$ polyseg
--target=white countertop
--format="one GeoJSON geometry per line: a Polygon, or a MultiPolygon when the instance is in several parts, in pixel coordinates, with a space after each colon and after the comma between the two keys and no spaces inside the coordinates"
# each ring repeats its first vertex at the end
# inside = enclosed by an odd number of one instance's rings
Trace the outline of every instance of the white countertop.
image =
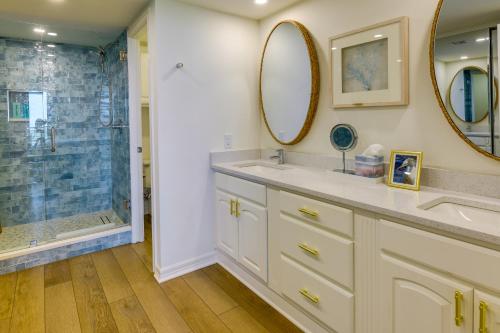
{"type": "Polygon", "coordinates": [[[218,163],[211,165],[214,171],[277,187],[360,209],[383,215],[389,219],[394,218],[406,221],[428,228],[469,239],[500,246],[500,218],[498,224],[484,223],[474,223],[457,220],[444,214],[440,214],[418,208],[419,206],[444,196],[468,199],[487,205],[495,205],[500,206],[500,200],[461,193],[445,191],[429,188],[423,188],[418,192],[388,187],[384,184],[372,184],[368,182],[360,181],[332,171],[300,166],[288,165],[289,169],[283,170],[247,170],[238,166],[244,163],[251,163],[256,161],[240,161],[227,163],[218,163]]]}

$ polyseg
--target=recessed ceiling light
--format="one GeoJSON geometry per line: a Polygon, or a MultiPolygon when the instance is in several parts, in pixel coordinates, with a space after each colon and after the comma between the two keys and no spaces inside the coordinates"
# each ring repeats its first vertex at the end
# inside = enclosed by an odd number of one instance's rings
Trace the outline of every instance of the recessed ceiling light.
{"type": "Polygon", "coordinates": [[[337,47],[332,47],[332,50],[337,50],[337,47]]]}
{"type": "Polygon", "coordinates": [[[55,48],[56,46],[53,44],[47,44],[47,47],[51,48],[55,48]]]}
{"type": "Polygon", "coordinates": [[[466,60],[470,58],[467,56],[461,56],[460,59],[462,60],[466,60]]]}
{"type": "Polygon", "coordinates": [[[481,42],[488,41],[489,39],[489,37],[480,37],[482,38],[478,38],[477,37],[476,42],[480,43],[481,42]]]}
{"type": "Polygon", "coordinates": [[[262,5],[267,4],[268,0],[254,0],[255,4],[260,5],[262,5]]]}
{"type": "Polygon", "coordinates": [[[381,38],[384,36],[381,34],[378,34],[374,35],[374,38],[381,38]]]}
{"type": "Polygon", "coordinates": [[[47,34],[51,36],[58,36],[58,34],[54,32],[48,32],[47,34]]]}
{"type": "Polygon", "coordinates": [[[55,57],[55,55],[53,54],[47,54],[48,57],[55,57]]]}
{"type": "Polygon", "coordinates": [[[45,30],[41,28],[35,28],[32,30],[36,33],[44,34],[45,32],[45,30]]]}

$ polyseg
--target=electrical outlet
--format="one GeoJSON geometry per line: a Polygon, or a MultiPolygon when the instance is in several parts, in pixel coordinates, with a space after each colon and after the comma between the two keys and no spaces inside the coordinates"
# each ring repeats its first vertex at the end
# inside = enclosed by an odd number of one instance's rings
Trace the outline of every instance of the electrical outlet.
{"type": "Polygon", "coordinates": [[[228,150],[232,149],[233,145],[233,137],[231,133],[226,133],[228,134],[224,134],[224,147],[227,151],[228,150]]]}

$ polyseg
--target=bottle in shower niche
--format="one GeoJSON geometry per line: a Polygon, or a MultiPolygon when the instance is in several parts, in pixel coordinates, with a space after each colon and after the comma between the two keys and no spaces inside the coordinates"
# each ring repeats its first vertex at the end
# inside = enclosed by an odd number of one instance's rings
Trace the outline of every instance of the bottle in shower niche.
{"type": "Polygon", "coordinates": [[[21,109],[21,103],[17,102],[13,102],[12,105],[12,111],[11,115],[13,119],[20,119],[22,114],[21,109]]]}
{"type": "Polygon", "coordinates": [[[29,104],[24,103],[23,105],[22,103],[22,119],[28,119],[30,118],[29,111],[29,104]]]}

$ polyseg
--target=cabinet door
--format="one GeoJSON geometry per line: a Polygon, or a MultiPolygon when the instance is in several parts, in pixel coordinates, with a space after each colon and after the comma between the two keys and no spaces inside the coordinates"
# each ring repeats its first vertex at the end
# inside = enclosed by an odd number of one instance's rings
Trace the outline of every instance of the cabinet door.
{"type": "Polygon", "coordinates": [[[239,260],[242,265],[262,279],[267,282],[267,209],[244,199],[239,199],[239,217],[238,221],[239,227],[239,260]]]}
{"type": "Polygon", "coordinates": [[[474,332],[495,333],[500,333],[500,297],[496,296],[476,290],[474,296],[474,332]],[[481,329],[487,329],[485,330],[480,330],[481,329]]]}
{"type": "Polygon", "coordinates": [[[473,327],[473,290],[469,287],[422,268],[382,253],[380,259],[379,294],[380,332],[387,333],[470,333],[473,327]],[[456,296],[457,290],[463,296],[459,298],[457,305],[456,296]],[[463,318],[457,325],[456,316],[463,318]]]}
{"type": "Polygon", "coordinates": [[[235,198],[228,194],[218,190],[216,192],[216,215],[217,221],[216,225],[217,243],[218,248],[222,250],[232,257],[238,260],[238,224],[236,218],[231,213],[231,200],[235,198]]]}

